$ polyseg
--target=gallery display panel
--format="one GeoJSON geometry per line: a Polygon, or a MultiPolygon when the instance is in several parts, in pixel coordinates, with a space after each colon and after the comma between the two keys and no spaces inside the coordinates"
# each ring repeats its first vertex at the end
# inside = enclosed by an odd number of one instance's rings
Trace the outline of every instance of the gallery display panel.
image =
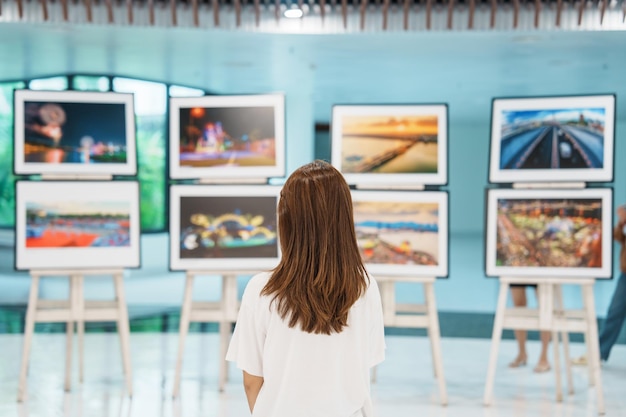
{"type": "Polygon", "coordinates": [[[383,191],[352,191],[355,228],[359,250],[368,271],[377,276],[448,277],[448,256],[449,239],[448,214],[448,193],[436,191],[429,192],[383,191]]]}
{"type": "Polygon", "coordinates": [[[604,188],[541,190],[533,189],[492,189],[487,192],[486,256],[486,276],[525,277],[565,277],[610,278],[612,274],[613,237],[612,189],[604,188]]]}
{"type": "Polygon", "coordinates": [[[202,179],[213,180],[236,179],[259,179],[285,176],[285,97],[280,94],[233,96],[210,96],[187,98],[170,98],[169,159],[171,179],[202,179]]]}
{"type": "Polygon", "coordinates": [[[614,173],[615,107],[616,99],[615,95],[591,95],[587,96],[555,97],[500,98],[495,98],[492,103],[489,181],[495,183],[536,182],[612,182],[614,173]]]}
{"type": "Polygon", "coordinates": [[[277,230],[277,208],[281,186],[222,186],[200,185],[171,185],[170,190],[170,270],[221,270],[258,270],[271,269],[278,264],[280,253],[277,230]]]}
{"type": "Polygon", "coordinates": [[[332,164],[343,173],[348,183],[367,186],[408,185],[424,184],[433,185],[443,185],[447,183],[448,108],[446,104],[435,104],[431,105],[334,105],[332,113],[332,149],[331,156],[332,164]]]}
{"type": "Polygon", "coordinates": [[[136,135],[134,113],[134,100],[132,94],[103,92],[16,90],[14,94],[14,170],[16,174],[31,175],[37,174],[50,175],[92,176],[97,175],[128,175],[133,176],[137,174],[136,135]]]}
{"type": "Polygon", "coordinates": [[[140,237],[139,186],[136,181],[99,182],[95,181],[17,181],[16,186],[15,266],[19,270],[48,269],[90,269],[135,268],[140,266],[140,237]]]}

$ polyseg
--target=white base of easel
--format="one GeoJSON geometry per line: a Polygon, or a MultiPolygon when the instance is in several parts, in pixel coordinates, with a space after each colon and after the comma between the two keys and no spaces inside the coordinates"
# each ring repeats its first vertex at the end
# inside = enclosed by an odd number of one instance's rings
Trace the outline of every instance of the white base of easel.
{"type": "Polygon", "coordinates": [[[191,322],[219,322],[220,341],[219,362],[220,366],[219,373],[219,391],[223,391],[228,378],[228,366],[225,358],[231,335],[232,324],[236,322],[239,309],[239,305],[237,289],[237,275],[251,275],[255,272],[245,271],[188,271],[186,275],[186,284],[180,320],[179,343],[174,382],[173,393],[174,398],[178,397],[180,390],[180,384],[185,342],[191,322]],[[222,296],[220,302],[193,302],[193,287],[194,277],[203,275],[222,275],[222,296]]]}
{"type": "MultiPolygon", "coordinates": [[[[433,360],[434,375],[438,382],[441,404],[446,406],[448,401],[441,350],[441,340],[434,288],[435,277],[380,277],[376,276],[376,280],[379,285],[383,307],[384,323],[386,327],[421,328],[427,330],[430,341],[433,360]],[[395,285],[399,282],[405,282],[422,284],[424,289],[425,304],[397,304],[395,296],[395,285]]],[[[374,369],[373,379],[376,380],[376,369],[374,369]]]]}
{"type": "Polygon", "coordinates": [[[71,389],[71,373],[74,324],[76,324],[78,334],[79,368],[79,381],[83,382],[83,366],[84,322],[117,322],[120,337],[123,368],[126,379],[128,395],[132,397],[132,377],[129,342],[130,336],[129,322],[123,283],[123,270],[92,270],[42,271],[31,271],[32,280],[26,317],[25,331],[18,392],[18,401],[22,403],[26,398],[27,377],[31,344],[34,331],[35,323],[66,322],[66,364],[65,383],[64,387],[67,392],[71,389]],[[85,275],[113,275],[115,290],[115,300],[109,301],[84,301],[84,279],[85,275]],[[40,278],[46,276],[67,276],[70,281],[70,294],[68,300],[42,300],[38,298],[40,278]]]}
{"type": "Polygon", "coordinates": [[[586,339],[590,385],[595,385],[598,414],[605,414],[601,374],[598,332],[595,309],[594,290],[595,279],[591,278],[570,279],[558,278],[525,278],[501,277],[498,303],[495,318],[484,399],[484,405],[489,406],[492,402],[498,351],[503,329],[549,331],[552,335],[556,382],[556,398],[559,402],[563,400],[559,350],[559,333],[561,333],[564,347],[565,364],[569,393],[573,395],[573,385],[569,352],[569,333],[583,333],[586,339]],[[506,308],[507,297],[511,284],[537,285],[538,293],[538,309],[519,308],[506,308]],[[584,309],[580,310],[565,310],[562,301],[561,285],[581,285],[584,309]]]}

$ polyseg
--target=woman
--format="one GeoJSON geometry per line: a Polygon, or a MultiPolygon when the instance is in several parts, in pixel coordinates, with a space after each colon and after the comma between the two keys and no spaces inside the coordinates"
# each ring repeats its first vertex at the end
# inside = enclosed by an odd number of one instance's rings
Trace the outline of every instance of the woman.
{"type": "Polygon", "coordinates": [[[381,301],[376,282],[366,273],[356,242],[351,195],[343,176],[327,162],[315,161],[296,170],[285,183],[278,206],[278,230],[283,259],[271,273],[261,273],[252,278],[245,289],[236,326],[226,358],[243,370],[244,387],[252,416],[259,417],[371,417],[373,413],[369,392],[370,368],[384,360],[384,332],[381,301]]]}

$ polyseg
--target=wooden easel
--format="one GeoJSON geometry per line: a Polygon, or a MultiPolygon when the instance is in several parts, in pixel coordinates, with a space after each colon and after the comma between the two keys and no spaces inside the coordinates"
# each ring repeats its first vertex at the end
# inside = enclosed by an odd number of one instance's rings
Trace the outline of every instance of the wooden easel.
{"type": "MultiPolygon", "coordinates": [[[[434,374],[438,384],[441,404],[445,406],[448,402],[442,357],[440,330],[434,289],[435,277],[376,277],[380,290],[383,308],[384,325],[388,327],[419,328],[427,330],[430,341],[433,360],[434,374]],[[395,290],[397,282],[404,282],[422,284],[424,289],[425,304],[397,304],[395,296],[395,290]]],[[[374,380],[376,377],[374,368],[374,380]]]]}
{"type": "Polygon", "coordinates": [[[595,384],[598,410],[599,415],[605,413],[601,374],[598,332],[595,309],[594,290],[595,278],[527,278],[501,277],[499,294],[492,339],[492,344],[484,396],[484,405],[489,406],[492,402],[498,351],[503,329],[551,331],[554,350],[554,356],[556,383],[556,398],[559,402],[563,400],[559,350],[559,332],[562,332],[565,354],[565,365],[567,374],[569,393],[574,393],[569,358],[568,333],[584,333],[587,347],[590,386],[595,384]],[[506,308],[507,296],[511,284],[535,284],[538,289],[538,309],[520,308],[506,308]],[[581,285],[584,306],[582,310],[565,310],[562,303],[561,285],[581,285]]]}
{"type": "Polygon", "coordinates": [[[173,391],[173,398],[178,397],[180,390],[180,384],[185,342],[191,322],[219,322],[220,341],[219,360],[220,365],[219,374],[219,390],[223,392],[228,376],[228,367],[225,358],[231,335],[232,324],[236,322],[239,309],[239,305],[237,289],[237,275],[254,275],[252,271],[187,271],[186,276],[185,290],[180,320],[179,343],[173,391]],[[195,276],[222,275],[222,296],[220,302],[193,302],[193,284],[195,276]]]}
{"type": "Polygon", "coordinates": [[[130,335],[129,321],[123,283],[123,270],[74,270],[58,271],[34,270],[30,272],[32,279],[26,318],[23,349],[18,392],[18,402],[24,401],[26,397],[27,377],[31,344],[34,331],[35,323],[58,322],[66,322],[66,359],[65,390],[69,391],[71,387],[71,373],[74,324],[76,324],[78,334],[79,352],[79,381],[83,382],[83,366],[84,322],[117,322],[120,337],[123,368],[126,379],[128,395],[132,397],[132,376],[129,341],[130,335]],[[89,275],[111,275],[114,281],[115,291],[115,300],[107,301],[84,301],[84,277],[89,275]],[[40,279],[46,276],[67,276],[70,281],[70,292],[68,300],[42,300],[38,298],[40,279]]]}

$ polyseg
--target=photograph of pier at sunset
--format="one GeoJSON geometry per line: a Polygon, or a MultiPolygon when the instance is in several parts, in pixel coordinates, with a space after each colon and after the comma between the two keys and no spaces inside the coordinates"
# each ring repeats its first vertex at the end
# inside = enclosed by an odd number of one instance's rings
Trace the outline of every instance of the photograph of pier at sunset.
{"type": "Polygon", "coordinates": [[[438,115],[405,115],[397,116],[380,114],[382,115],[344,115],[341,119],[341,168],[343,173],[383,173],[388,174],[411,173],[438,173],[438,115]]]}

